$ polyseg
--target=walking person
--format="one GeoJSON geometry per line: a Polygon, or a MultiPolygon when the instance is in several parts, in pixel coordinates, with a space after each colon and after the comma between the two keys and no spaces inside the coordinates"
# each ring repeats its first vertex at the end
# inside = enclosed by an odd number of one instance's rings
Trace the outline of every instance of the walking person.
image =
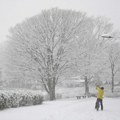
{"type": "Polygon", "coordinates": [[[104,91],[104,87],[101,87],[97,86],[96,89],[98,93],[97,95],[97,99],[95,107],[95,108],[98,112],[100,106],[101,106],[101,110],[103,110],[103,99],[104,91]]]}

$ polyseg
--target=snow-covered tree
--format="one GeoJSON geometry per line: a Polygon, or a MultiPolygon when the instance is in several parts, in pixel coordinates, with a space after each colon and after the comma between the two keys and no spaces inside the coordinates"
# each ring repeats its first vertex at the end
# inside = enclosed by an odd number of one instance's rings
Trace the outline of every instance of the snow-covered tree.
{"type": "Polygon", "coordinates": [[[83,41],[81,42],[79,42],[79,46],[78,55],[77,55],[75,64],[77,68],[79,74],[83,76],[84,76],[85,82],[85,94],[88,95],[89,93],[89,84],[92,79],[93,77],[94,79],[94,75],[101,71],[105,66],[105,57],[106,59],[105,49],[107,46],[106,41],[100,36],[104,33],[108,33],[111,32],[112,28],[112,24],[106,19],[101,17],[100,18],[92,19],[88,27],[88,32],[87,30],[86,34],[82,34],[83,38],[83,41]]]}
{"type": "Polygon", "coordinates": [[[114,92],[114,83],[116,74],[120,72],[120,44],[118,43],[112,43],[109,48],[108,53],[108,60],[110,65],[111,75],[111,82],[112,80],[111,85],[111,91],[114,92]]]}
{"type": "Polygon", "coordinates": [[[69,66],[71,59],[70,59],[73,54],[72,55],[73,52],[71,48],[74,43],[75,40],[79,38],[81,33],[86,30],[86,26],[85,21],[87,18],[85,14],[80,12],[75,12],[70,10],[52,9],[48,10],[42,11],[42,13],[26,20],[22,23],[21,24],[17,24],[14,28],[11,28],[9,37],[10,39],[8,46],[9,62],[8,60],[9,65],[7,65],[13,68],[12,74],[18,76],[19,74],[20,78],[18,79],[25,79],[25,71],[34,71],[38,72],[39,79],[47,92],[50,96],[50,100],[54,100],[55,98],[55,87],[59,79],[60,75],[64,73],[65,71],[69,66]]]}

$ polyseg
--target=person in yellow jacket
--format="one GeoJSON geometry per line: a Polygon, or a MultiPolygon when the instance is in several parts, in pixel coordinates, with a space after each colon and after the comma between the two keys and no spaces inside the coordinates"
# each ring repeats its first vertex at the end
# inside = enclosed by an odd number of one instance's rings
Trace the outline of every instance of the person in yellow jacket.
{"type": "Polygon", "coordinates": [[[101,110],[103,110],[103,99],[104,91],[104,87],[98,87],[97,85],[96,90],[98,91],[96,104],[95,107],[97,110],[98,112],[99,108],[99,105],[101,105],[101,110]]]}

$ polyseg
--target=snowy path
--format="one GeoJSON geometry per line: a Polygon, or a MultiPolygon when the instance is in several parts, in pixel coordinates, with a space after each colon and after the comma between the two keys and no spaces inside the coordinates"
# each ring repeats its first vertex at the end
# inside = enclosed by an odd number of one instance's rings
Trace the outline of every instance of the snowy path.
{"type": "Polygon", "coordinates": [[[120,120],[120,99],[105,98],[104,101],[104,111],[96,111],[94,108],[94,104],[96,100],[95,98],[87,98],[89,99],[75,100],[77,99],[71,100],[65,100],[49,102],[45,102],[41,105],[35,106],[25,107],[8,109],[1,111],[0,112],[0,120],[120,120]]]}

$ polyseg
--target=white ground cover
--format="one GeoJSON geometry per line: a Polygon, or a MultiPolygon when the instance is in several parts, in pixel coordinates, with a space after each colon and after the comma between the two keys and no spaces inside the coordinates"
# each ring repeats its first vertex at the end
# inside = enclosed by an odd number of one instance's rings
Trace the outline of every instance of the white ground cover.
{"type": "Polygon", "coordinates": [[[101,110],[97,111],[94,108],[96,99],[94,98],[86,98],[88,99],[83,99],[79,100],[75,99],[66,99],[57,101],[45,102],[41,105],[32,106],[16,108],[6,109],[2,111],[0,111],[0,120],[120,120],[120,98],[104,98],[104,109],[102,112],[101,110]]]}

